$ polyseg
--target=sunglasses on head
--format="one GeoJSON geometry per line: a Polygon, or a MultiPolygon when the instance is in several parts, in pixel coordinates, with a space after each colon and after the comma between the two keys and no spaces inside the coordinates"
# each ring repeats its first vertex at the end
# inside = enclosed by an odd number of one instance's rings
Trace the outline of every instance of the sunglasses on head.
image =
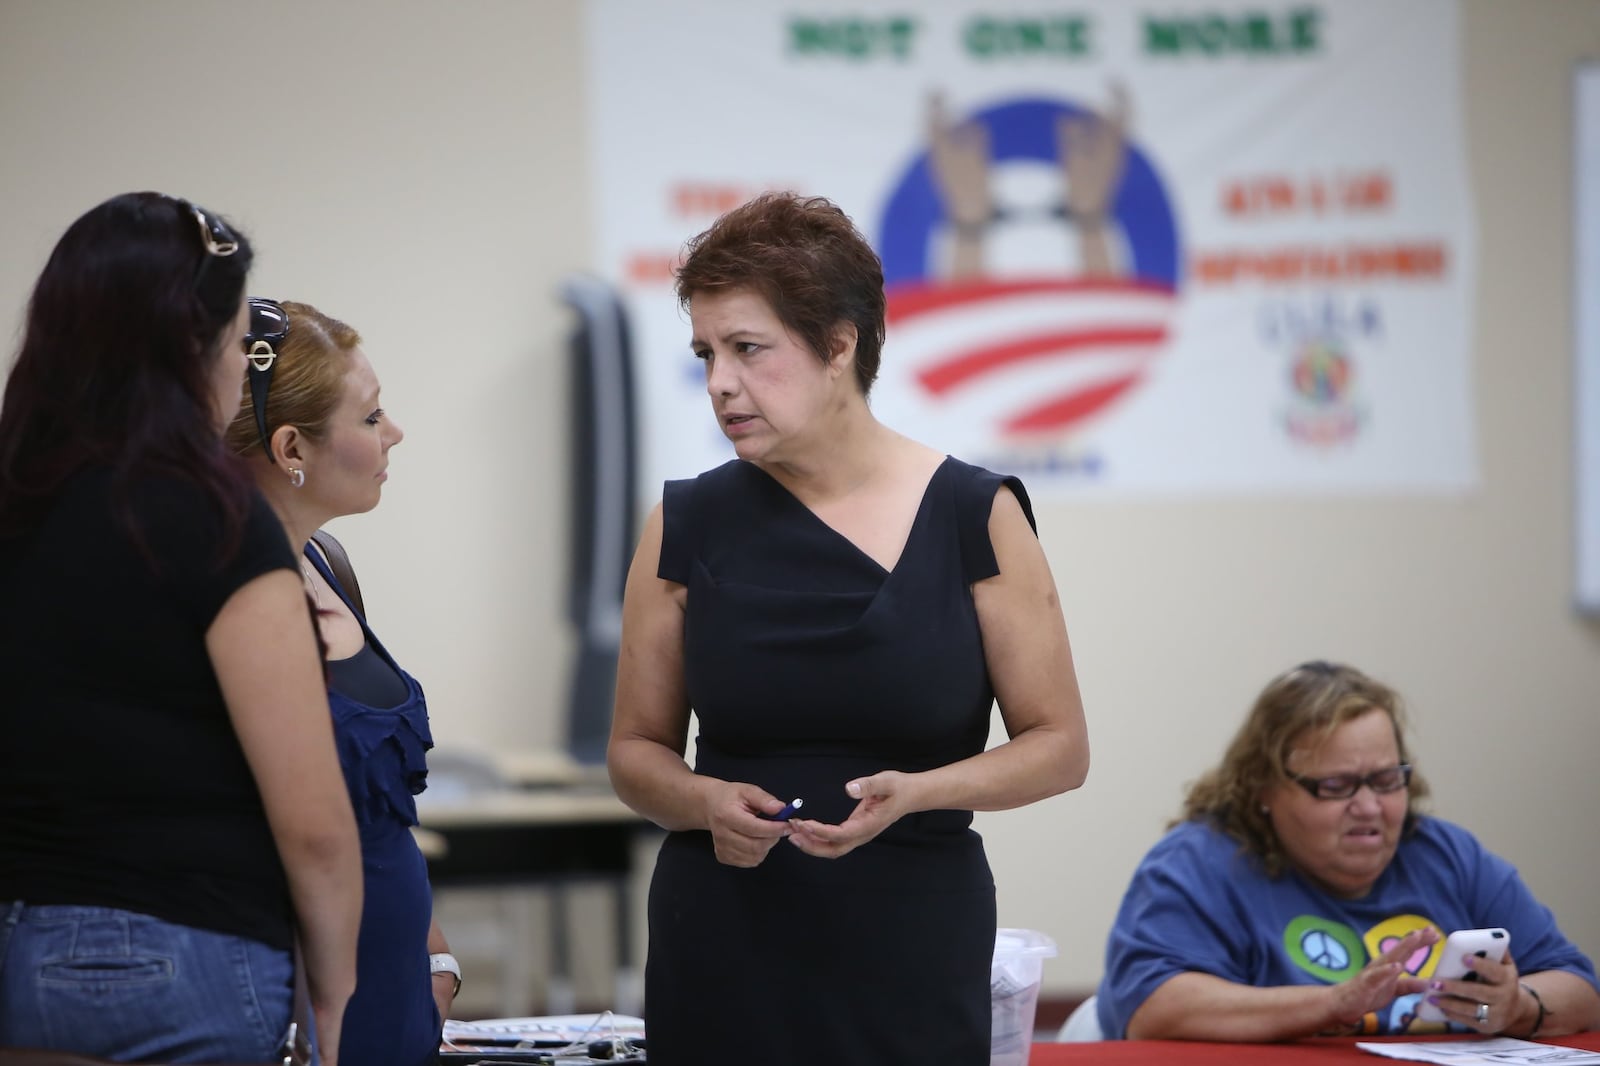
{"type": "Polygon", "coordinates": [[[249,326],[243,342],[244,351],[249,363],[247,371],[253,411],[261,444],[270,461],[275,463],[269,442],[266,415],[266,404],[277,356],[277,348],[289,333],[289,319],[282,305],[278,301],[262,298],[249,298],[249,326]]]}
{"type": "Polygon", "coordinates": [[[197,285],[211,259],[233,256],[239,250],[239,238],[221,219],[210,214],[198,206],[186,200],[178,200],[179,205],[191,215],[198,226],[205,255],[197,268],[195,277],[197,285]]]}
{"type": "Polygon", "coordinates": [[[200,230],[203,244],[209,256],[226,257],[235,254],[239,247],[237,237],[220,218],[214,218],[196,205],[188,204],[189,209],[195,218],[200,230]]]}

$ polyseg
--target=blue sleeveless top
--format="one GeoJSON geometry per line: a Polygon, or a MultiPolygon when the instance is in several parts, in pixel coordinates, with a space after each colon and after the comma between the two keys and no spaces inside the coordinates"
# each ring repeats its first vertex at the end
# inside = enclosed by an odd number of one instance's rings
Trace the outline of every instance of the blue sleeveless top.
{"type": "Polygon", "coordinates": [[[331,687],[328,693],[337,747],[361,839],[365,894],[358,946],[358,986],[346,1009],[340,1051],[342,1066],[422,1066],[436,1061],[441,1023],[433,998],[427,939],[433,911],[426,863],[409,829],[418,822],[414,797],[426,788],[426,751],[433,746],[422,687],[393,660],[319,554],[308,548],[304,553],[360,621],[366,642],[404,682],[408,696],[398,706],[375,709],[331,687]]]}

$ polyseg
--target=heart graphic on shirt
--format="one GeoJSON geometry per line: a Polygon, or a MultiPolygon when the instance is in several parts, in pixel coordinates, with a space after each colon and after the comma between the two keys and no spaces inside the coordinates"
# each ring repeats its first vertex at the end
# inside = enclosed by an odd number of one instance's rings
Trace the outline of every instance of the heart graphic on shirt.
{"type": "Polygon", "coordinates": [[[1423,916],[1414,914],[1398,914],[1372,926],[1362,936],[1370,959],[1375,959],[1391,951],[1408,935],[1425,930],[1432,930],[1437,938],[1435,943],[1412,952],[1402,963],[1403,973],[1412,976],[1425,978],[1431,976],[1437,964],[1443,936],[1437,924],[1423,916]]]}
{"type": "MultiPolygon", "coordinates": [[[[1418,974],[1427,961],[1432,951],[1431,946],[1425,946],[1414,952],[1404,963],[1404,971],[1409,974],[1414,975],[1418,974]]],[[[1390,936],[1379,941],[1379,954],[1385,953],[1399,943],[1402,938],[1390,936]]]]}

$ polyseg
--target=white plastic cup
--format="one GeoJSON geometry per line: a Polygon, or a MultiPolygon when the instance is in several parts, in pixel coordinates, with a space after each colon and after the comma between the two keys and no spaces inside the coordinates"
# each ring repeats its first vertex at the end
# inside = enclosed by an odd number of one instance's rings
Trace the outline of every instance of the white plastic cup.
{"type": "Polygon", "coordinates": [[[1042,979],[1043,959],[1057,956],[1057,946],[1051,938],[1037,931],[1013,928],[999,928],[997,932],[991,971],[992,1028],[991,1033],[991,1066],[1025,1066],[1033,1039],[1037,1001],[1042,979]]]}

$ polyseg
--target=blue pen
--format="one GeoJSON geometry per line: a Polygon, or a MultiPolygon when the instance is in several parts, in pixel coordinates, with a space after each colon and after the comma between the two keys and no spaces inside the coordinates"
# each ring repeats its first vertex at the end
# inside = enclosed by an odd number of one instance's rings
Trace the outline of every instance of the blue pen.
{"type": "Polygon", "coordinates": [[[796,798],[787,804],[778,812],[770,816],[771,820],[782,821],[786,821],[792,817],[803,805],[803,799],[796,798]]]}

